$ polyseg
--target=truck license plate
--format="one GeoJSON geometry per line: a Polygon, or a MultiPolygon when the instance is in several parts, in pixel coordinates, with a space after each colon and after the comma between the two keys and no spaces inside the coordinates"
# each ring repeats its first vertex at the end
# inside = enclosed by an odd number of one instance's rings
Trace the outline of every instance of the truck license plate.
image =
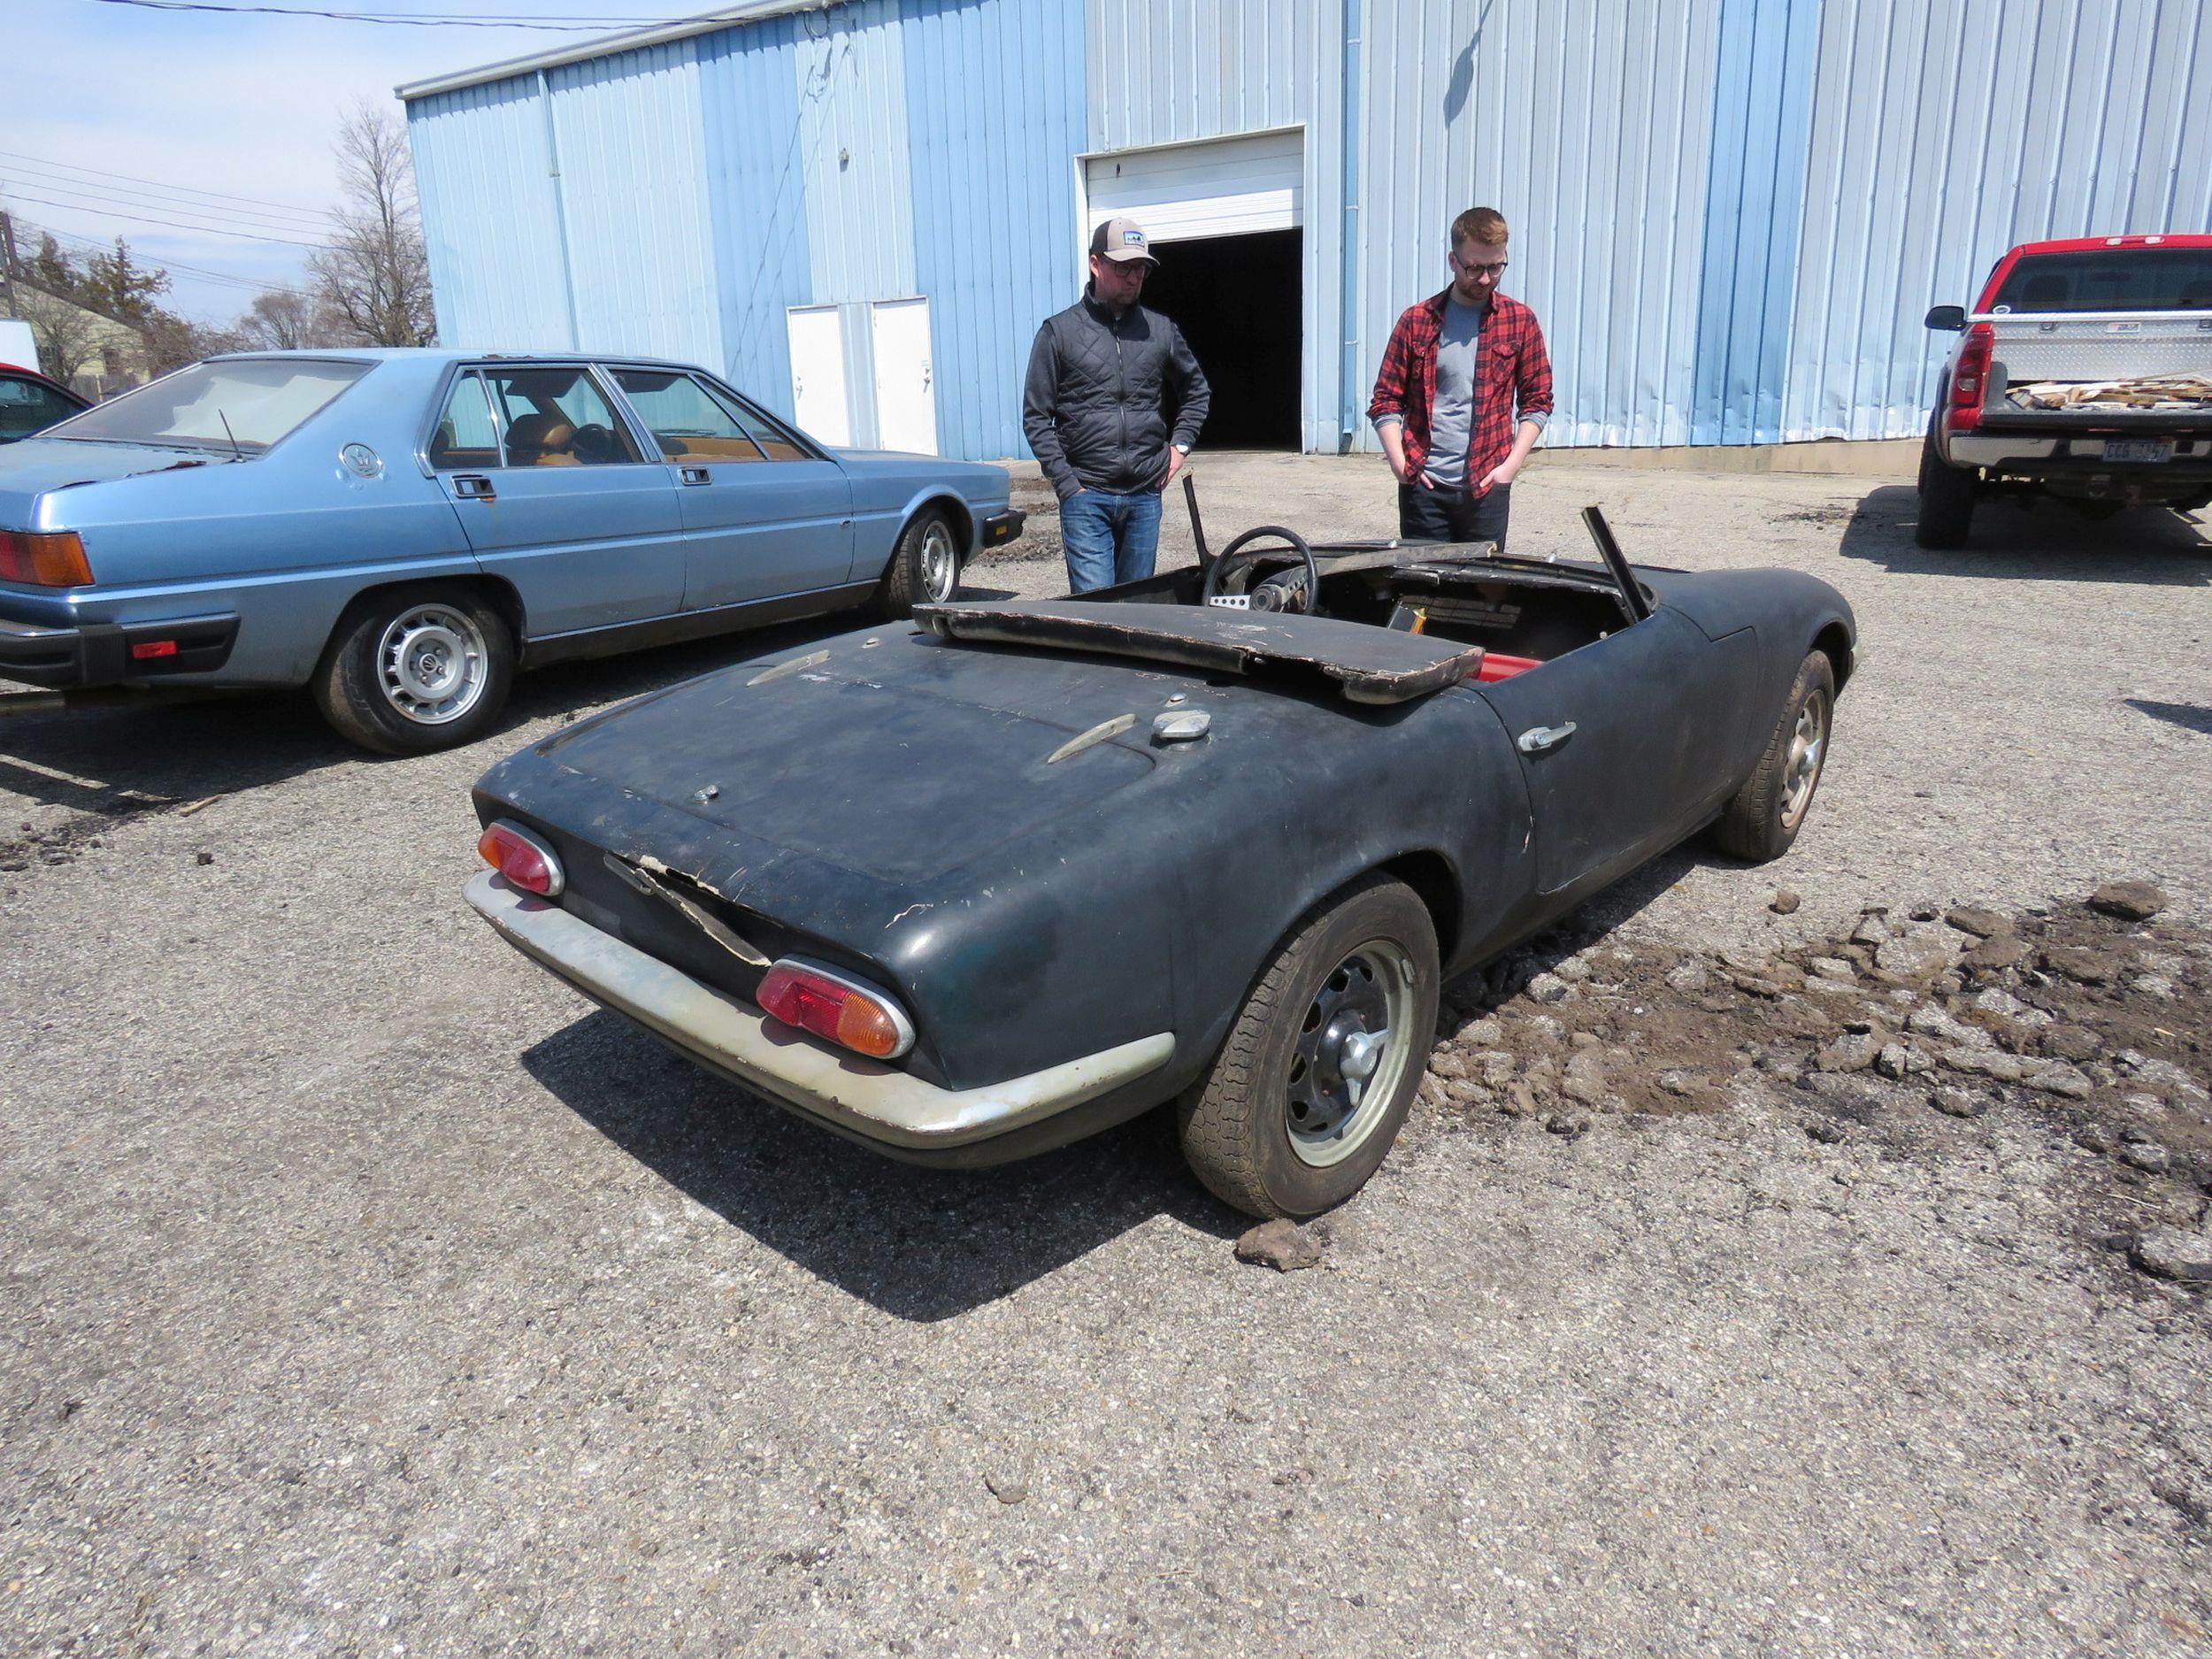
{"type": "Polygon", "coordinates": [[[2110,462],[2143,463],[2163,463],[2170,460],[2174,452],[2173,441],[2165,439],[2108,439],[2105,443],[2104,458],[2110,462]]]}

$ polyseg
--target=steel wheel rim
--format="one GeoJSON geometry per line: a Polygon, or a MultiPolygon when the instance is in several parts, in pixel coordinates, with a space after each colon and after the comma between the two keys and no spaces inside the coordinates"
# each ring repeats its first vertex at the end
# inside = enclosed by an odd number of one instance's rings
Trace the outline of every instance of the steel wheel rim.
{"type": "Polygon", "coordinates": [[[427,726],[445,726],[467,715],[481,700],[488,676],[488,649],[483,632],[469,617],[448,604],[426,604],[412,607],[395,618],[380,638],[376,659],[379,687],[388,707],[411,724],[427,726]]]}
{"type": "Polygon", "coordinates": [[[1784,827],[1793,831],[1808,809],[1824,764],[1827,731],[1827,699],[1824,693],[1815,689],[1807,697],[1793,729],[1786,765],[1782,821],[1784,827]]]}
{"type": "Polygon", "coordinates": [[[1353,949],[1326,976],[1302,1015],[1285,1097],[1285,1121],[1291,1151],[1302,1164],[1328,1168],[1353,1156],[1371,1139],[1404,1079],[1412,1048],[1414,993],[1412,965],[1399,946],[1378,939],[1353,949]]]}
{"type": "Polygon", "coordinates": [[[956,586],[957,556],[950,531],[941,521],[933,520],[925,526],[919,554],[922,585],[926,595],[933,603],[945,603],[954,596],[956,586]]]}

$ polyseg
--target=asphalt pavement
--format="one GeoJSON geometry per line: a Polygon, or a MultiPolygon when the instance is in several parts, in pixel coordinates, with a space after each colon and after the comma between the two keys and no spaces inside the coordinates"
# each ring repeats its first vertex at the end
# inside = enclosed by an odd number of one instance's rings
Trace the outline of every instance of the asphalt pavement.
{"type": "MultiPolygon", "coordinates": [[[[2147,1278],[2097,1239],[2129,1202],[2045,1117],[2009,1107],[1914,1133],[1813,1138],[1785,1087],[1754,1080],[1718,1110],[1608,1116],[1570,1135],[1521,1118],[1421,1112],[1380,1177],[1325,1228],[1319,1270],[1279,1275],[1232,1255],[1243,1222],[1197,1187],[1157,1118],[1022,1166],[949,1175],[883,1162],[714,1081],[505,949],[458,900],[475,864],[468,785],[495,757],[612,703],[841,626],[818,624],[527,676],[499,733],[461,753],[381,761],[349,750],[292,696],[0,721],[0,1654],[2202,1655],[2212,1647],[2212,1348],[2203,1290],[2147,1278]]],[[[1515,550],[1581,555],[1580,506],[1601,502],[1632,559],[1699,568],[1787,564],[1833,581],[1857,607],[1863,648],[1809,826],[1783,864],[1749,871],[1692,845],[1592,902],[1577,931],[1620,951],[1761,952],[1846,935],[1870,907],[2022,910],[2127,877],[2162,887],[2177,927],[2212,926],[2212,539],[2176,515],[1988,511],[1969,550],[1917,549],[1909,479],[1625,472],[1552,459],[1516,487],[1515,550]]],[[[1372,458],[1204,457],[1208,539],[1268,520],[1326,537],[1392,531],[1390,481],[1372,458]]],[[[974,592],[1062,592],[1046,509],[1036,536],[969,572],[974,592]]],[[[1189,526],[1171,511],[1167,557],[1189,557],[1189,526]]]]}

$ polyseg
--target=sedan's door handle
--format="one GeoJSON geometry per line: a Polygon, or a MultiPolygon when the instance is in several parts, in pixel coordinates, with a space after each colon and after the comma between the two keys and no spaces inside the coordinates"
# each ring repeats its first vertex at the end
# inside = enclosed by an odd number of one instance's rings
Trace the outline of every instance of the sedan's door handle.
{"type": "Polygon", "coordinates": [[[1517,740],[1517,748],[1524,755],[1532,755],[1547,751],[1556,747],[1573,735],[1577,729],[1575,722],[1568,721],[1558,726],[1535,727],[1523,733],[1517,740]]]}
{"type": "Polygon", "coordinates": [[[686,465],[680,468],[680,481],[687,486],[706,485],[711,481],[708,469],[703,466],[686,465]]]}
{"type": "Polygon", "coordinates": [[[495,501],[496,497],[493,482],[488,477],[480,475],[456,475],[453,481],[455,494],[461,498],[488,501],[495,501]]]}

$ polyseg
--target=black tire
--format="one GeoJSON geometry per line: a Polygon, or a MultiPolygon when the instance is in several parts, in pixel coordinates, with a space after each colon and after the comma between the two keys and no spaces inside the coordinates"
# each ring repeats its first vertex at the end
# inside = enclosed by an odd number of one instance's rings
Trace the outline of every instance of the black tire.
{"type": "Polygon", "coordinates": [[[1308,1218],[1345,1202],[1366,1182],[1394,1142],[1423,1077],[1435,1031],[1440,978],[1437,941],[1429,910],[1409,888],[1394,880],[1371,876],[1307,912],[1261,973],[1205,1077],[1177,1105],[1182,1147],[1193,1171],[1222,1201],[1255,1217],[1308,1218]],[[1332,1133],[1324,1096],[1348,1097],[1351,1103],[1332,1133]],[[1370,1067],[1363,1088],[1348,1087],[1345,1062],[1355,1057],[1370,1067]],[[1386,1034],[1371,1059],[1345,1041],[1386,1034]]]}
{"type": "Polygon", "coordinates": [[[1832,666],[1824,652],[1815,650],[1802,661],[1773,733],[1757,767],[1722,812],[1714,827],[1715,841],[1728,855],[1752,863],[1766,863],[1787,852],[1807,817],[1824,768],[1832,733],[1835,686],[1832,666]]]}
{"type": "Polygon", "coordinates": [[[365,595],[340,619],[311,684],[324,718],[343,737],[375,753],[419,754],[464,744],[484,733],[497,718],[511,688],[516,658],[512,635],[503,618],[478,594],[463,584],[433,583],[365,595]]]}
{"type": "Polygon", "coordinates": [[[1938,454],[1932,426],[1924,439],[1918,476],[1918,510],[1915,534],[1916,541],[1924,549],[1948,549],[1964,547],[1969,536],[1978,489],[1975,472],[1947,465],[1938,454]]]}
{"type": "Polygon", "coordinates": [[[881,582],[877,606],[887,618],[899,620],[910,615],[916,604],[949,602],[958,595],[963,555],[959,538],[948,513],[933,507],[918,513],[902,530],[881,582]]]}

